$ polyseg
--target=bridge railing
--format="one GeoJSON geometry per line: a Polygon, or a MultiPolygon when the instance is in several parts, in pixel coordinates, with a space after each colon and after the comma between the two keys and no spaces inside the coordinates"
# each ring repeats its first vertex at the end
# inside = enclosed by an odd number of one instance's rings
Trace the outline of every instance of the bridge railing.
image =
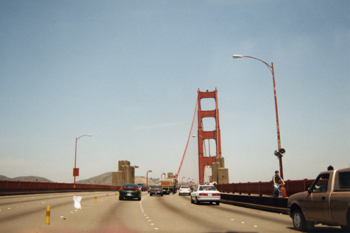
{"type": "MultiPolygon", "coordinates": [[[[260,196],[267,195],[271,196],[273,192],[274,189],[271,181],[269,182],[263,182],[259,181],[261,182],[234,183],[222,184],[217,184],[217,189],[221,192],[231,193],[235,194],[246,194],[248,195],[255,194],[260,196]]],[[[289,196],[295,193],[305,191],[307,186],[311,186],[314,181],[314,179],[305,179],[303,180],[289,180],[285,181],[285,187],[287,192],[287,196],[289,196]]]]}
{"type": "Polygon", "coordinates": [[[102,190],[109,191],[107,190],[114,191],[118,191],[120,188],[120,186],[107,185],[85,184],[76,184],[75,189],[73,183],[68,183],[46,182],[20,181],[0,180],[0,194],[17,193],[24,193],[43,192],[76,191],[98,191],[102,190]]]}

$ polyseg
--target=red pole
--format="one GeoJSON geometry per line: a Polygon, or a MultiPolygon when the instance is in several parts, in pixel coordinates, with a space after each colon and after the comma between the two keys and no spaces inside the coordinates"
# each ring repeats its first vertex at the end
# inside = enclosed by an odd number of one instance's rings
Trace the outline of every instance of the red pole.
{"type": "Polygon", "coordinates": [[[74,183],[73,187],[76,188],[76,164],[77,150],[77,142],[78,138],[76,136],[75,143],[75,156],[74,169],[73,173],[74,179],[74,183]]]}
{"type": "MultiPolygon", "coordinates": [[[[275,80],[274,69],[273,62],[271,62],[271,70],[273,78],[274,97],[275,103],[276,120],[277,132],[278,147],[278,151],[280,151],[281,147],[280,131],[279,124],[278,110],[277,99],[276,87],[275,80]]],[[[281,178],[284,179],[283,172],[282,156],[280,153],[278,156],[279,160],[280,172],[281,178]]]]}
{"type": "Polygon", "coordinates": [[[78,139],[84,136],[88,136],[91,137],[91,134],[85,134],[87,135],[83,135],[79,137],[76,137],[75,144],[75,159],[73,173],[74,179],[74,183],[73,187],[76,188],[76,176],[79,176],[79,171],[76,167],[77,150],[77,143],[78,139]]]}
{"type": "Polygon", "coordinates": [[[278,148],[277,155],[279,160],[280,174],[281,178],[284,179],[283,170],[282,158],[282,154],[280,153],[281,147],[280,131],[279,124],[278,110],[277,99],[276,87],[275,80],[274,69],[273,62],[271,62],[271,65],[264,61],[258,58],[250,56],[234,55],[233,54],[233,58],[244,58],[242,57],[251,58],[257,60],[264,63],[270,70],[272,74],[273,82],[274,94],[275,106],[276,118],[277,132],[278,148]]]}

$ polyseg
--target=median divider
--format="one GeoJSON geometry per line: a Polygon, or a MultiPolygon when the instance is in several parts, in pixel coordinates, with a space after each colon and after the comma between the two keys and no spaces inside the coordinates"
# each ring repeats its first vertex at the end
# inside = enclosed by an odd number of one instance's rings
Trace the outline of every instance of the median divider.
{"type": "Polygon", "coordinates": [[[264,196],[244,195],[227,194],[221,193],[221,202],[224,203],[241,206],[246,207],[263,210],[275,212],[280,213],[287,214],[287,204],[288,198],[281,198],[264,196]]]}

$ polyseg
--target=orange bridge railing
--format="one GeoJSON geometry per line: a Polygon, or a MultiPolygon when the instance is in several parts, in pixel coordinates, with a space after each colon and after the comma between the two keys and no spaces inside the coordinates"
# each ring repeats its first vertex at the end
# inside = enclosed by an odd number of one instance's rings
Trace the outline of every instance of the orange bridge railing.
{"type": "MultiPolygon", "coordinates": [[[[272,182],[263,182],[258,182],[237,183],[221,184],[217,184],[217,189],[221,192],[231,193],[236,194],[244,194],[249,195],[253,194],[261,196],[266,195],[267,195],[271,196],[273,192],[274,189],[272,185],[272,182]]],[[[301,192],[306,190],[308,188],[307,187],[311,186],[314,181],[314,179],[306,179],[302,180],[289,180],[285,181],[285,185],[284,186],[287,192],[287,196],[289,196],[295,193],[301,192]]]]}
{"type": "Polygon", "coordinates": [[[43,192],[78,191],[118,191],[120,188],[120,186],[105,185],[87,184],[76,184],[75,189],[73,183],[67,183],[45,182],[21,181],[0,180],[0,195],[3,194],[29,193],[43,192]]]}

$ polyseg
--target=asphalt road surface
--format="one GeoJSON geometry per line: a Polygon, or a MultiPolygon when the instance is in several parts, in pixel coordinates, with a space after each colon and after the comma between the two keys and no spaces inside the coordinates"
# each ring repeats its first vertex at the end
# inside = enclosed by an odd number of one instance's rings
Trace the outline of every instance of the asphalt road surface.
{"type": "MultiPolygon", "coordinates": [[[[150,232],[242,232],[246,233],[261,232],[292,232],[297,233],[293,228],[291,218],[287,215],[241,207],[220,203],[220,205],[201,204],[197,205],[191,204],[189,196],[168,195],[160,196],[150,196],[146,191],[142,195],[142,200],[118,200],[118,194],[109,192],[78,192],[76,193],[60,193],[28,195],[0,196],[0,232],[12,233],[41,233],[45,232],[56,233],[74,233],[78,232],[95,233],[113,233],[120,232],[127,233],[150,232]],[[74,208],[73,196],[82,196],[81,209],[74,208]],[[50,205],[50,224],[46,225],[46,207],[50,205]],[[95,203],[95,194],[98,198],[95,203]]],[[[341,232],[339,227],[330,227],[318,226],[308,232],[341,232]]]]}

